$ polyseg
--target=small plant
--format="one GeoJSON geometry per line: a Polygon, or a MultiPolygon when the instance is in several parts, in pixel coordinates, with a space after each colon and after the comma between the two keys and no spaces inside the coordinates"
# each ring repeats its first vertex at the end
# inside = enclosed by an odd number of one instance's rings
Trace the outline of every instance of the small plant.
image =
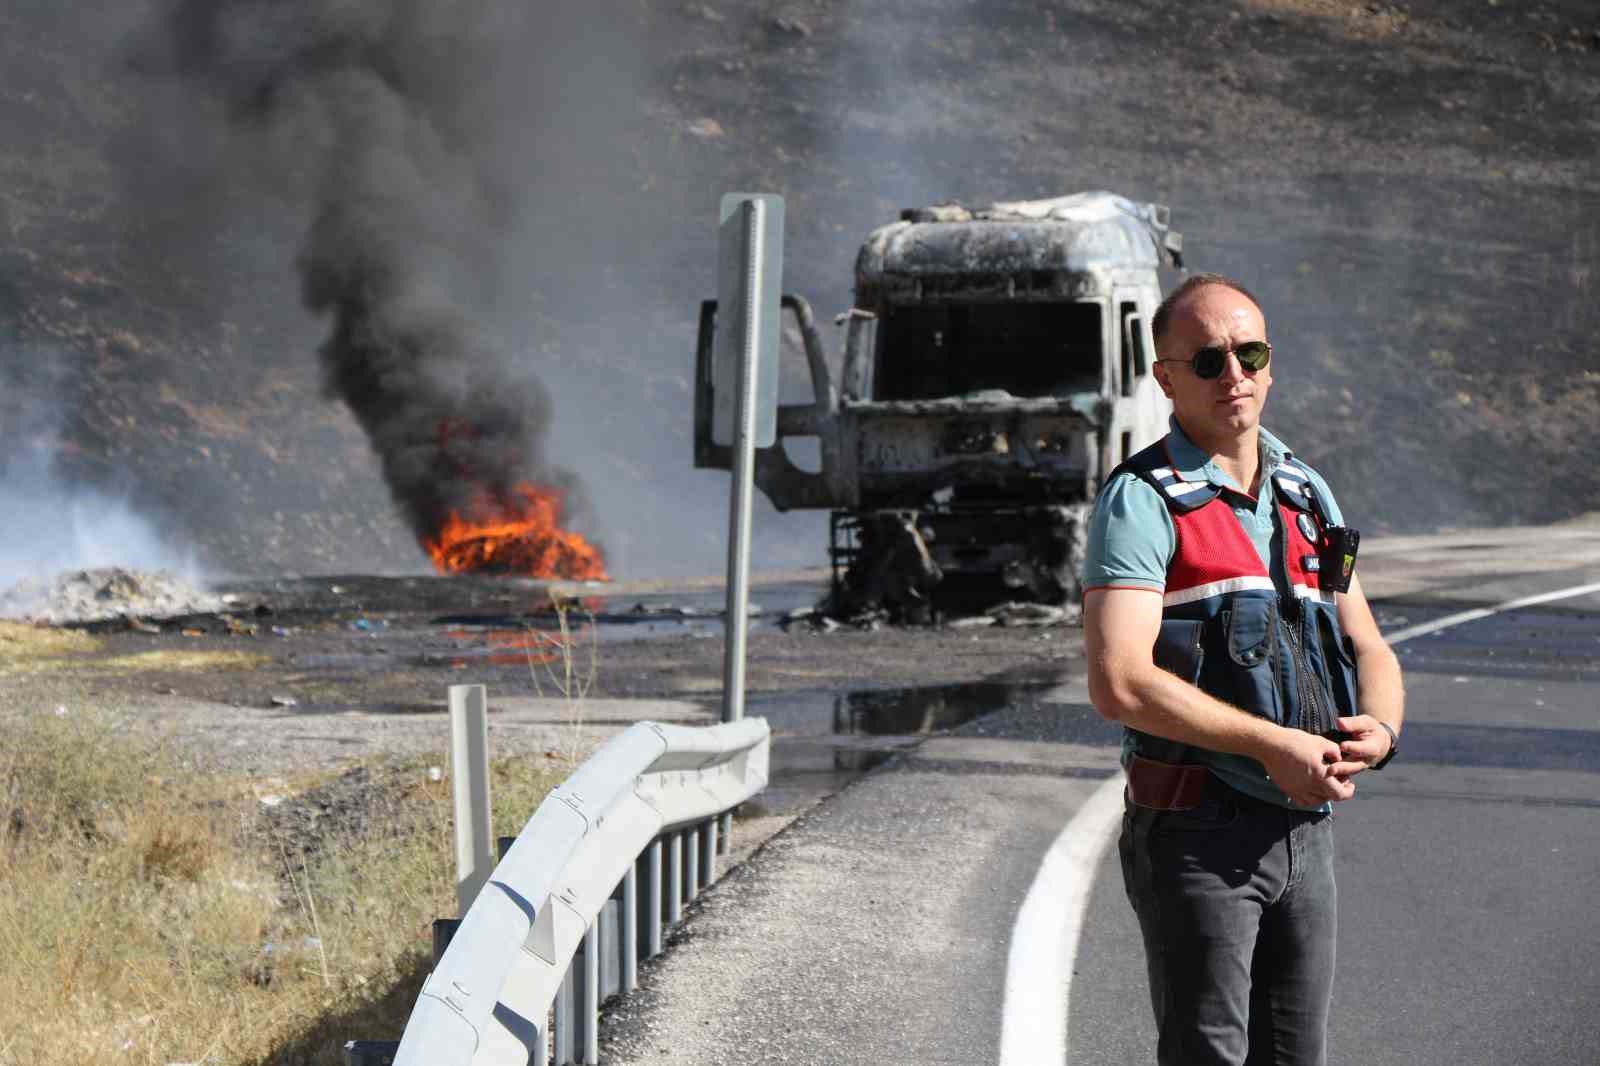
{"type": "Polygon", "coordinates": [[[531,682],[538,697],[544,697],[541,667],[548,683],[567,703],[569,712],[570,746],[566,761],[569,766],[575,766],[581,753],[584,701],[596,682],[598,674],[598,632],[593,613],[588,604],[561,595],[552,589],[549,594],[559,636],[554,637],[543,631],[527,626],[528,640],[525,645],[531,682]],[[580,670],[579,657],[570,617],[576,604],[582,606],[588,646],[587,661],[580,670]],[[550,654],[535,656],[533,649],[535,642],[550,650],[550,654]]]}

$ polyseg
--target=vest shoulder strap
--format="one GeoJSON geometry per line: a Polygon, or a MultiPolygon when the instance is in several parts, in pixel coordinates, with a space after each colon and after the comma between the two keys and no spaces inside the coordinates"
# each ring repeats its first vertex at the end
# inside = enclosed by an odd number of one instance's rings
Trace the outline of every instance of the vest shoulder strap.
{"type": "Polygon", "coordinates": [[[1195,510],[1217,498],[1221,490],[1208,482],[1188,482],[1171,463],[1163,438],[1129,457],[1115,468],[1108,479],[1127,473],[1137,476],[1156,489],[1171,512],[1181,514],[1195,510]]]}
{"type": "Polygon", "coordinates": [[[1292,456],[1277,466],[1272,476],[1272,480],[1278,499],[1294,510],[1313,513],[1324,525],[1331,524],[1331,520],[1311,480],[1309,468],[1292,456]]]}

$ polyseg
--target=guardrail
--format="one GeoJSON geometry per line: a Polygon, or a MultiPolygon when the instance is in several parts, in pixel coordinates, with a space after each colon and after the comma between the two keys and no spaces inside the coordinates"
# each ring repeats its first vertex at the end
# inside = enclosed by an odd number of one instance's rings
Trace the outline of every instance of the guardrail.
{"type": "Polygon", "coordinates": [[[515,1066],[598,1062],[598,1007],[611,994],[636,988],[638,962],[661,952],[666,929],[681,919],[683,905],[713,880],[729,812],[764,787],[768,772],[770,731],[763,719],[742,719],[707,728],[639,722],[606,743],[546,798],[500,860],[454,931],[422,989],[398,1045],[352,1041],[344,1046],[347,1066],[391,1061],[397,1066],[515,1066]]]}

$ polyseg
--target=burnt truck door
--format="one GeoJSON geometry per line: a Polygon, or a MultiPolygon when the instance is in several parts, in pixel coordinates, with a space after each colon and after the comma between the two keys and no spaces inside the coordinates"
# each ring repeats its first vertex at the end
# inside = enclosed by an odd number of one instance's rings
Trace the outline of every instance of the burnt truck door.
{"type": "Polygon", "coordinates": [[[1106,444],[1107,458],[1106,472],[1166,432],[1169,407],[1152,373],[1154,353],[1149,319],[1159,300],[1159,293],[1147,285],[1119,286],[1115,288],[1113,302],[1113,335],[1117,357],[1112,361],[1115,381],[1112,423],[1106,444]]]}
{"type": "MultiPolygon", "coordinates": [[[[781,332],[785,339],[780,352],[780,374],[793,373],[790,338],[798,336],[812,393],[811,403],[778,405],[777,438],[772,446],[756,449],[754,481],[780,511],[796,508],[830,508],[842,502],[838,486],[838,400],[809,303],[799,296],[784,293],[781,303],[781,332]],[[812,473],[793,463],[784,445],[785,438],[817,438],[821,469],[812,473]]],[[[715,402],[712,350],[716,334],[717,300],[705,300],[700,311],[694,380],[694,467],[701,469],[732,470],[732,447],[715,444],[712,431],[715,402]]]]}

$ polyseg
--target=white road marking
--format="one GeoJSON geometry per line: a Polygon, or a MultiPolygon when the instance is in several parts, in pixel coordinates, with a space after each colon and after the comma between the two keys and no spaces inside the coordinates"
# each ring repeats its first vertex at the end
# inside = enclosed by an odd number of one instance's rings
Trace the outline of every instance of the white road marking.
{"type": "Polygon", "coordinates": [[[1097,788],[1051,844],[1015,920],[1008,957],[999,1059],[1001,1066],[1057,1066],[1067,1060],[1067,1002],[1077,944],[1100,856],[1110,841],[1123,811],[1124,775],[1119,771],[1097,788]]]}
{"type": "MultiPolygon", "coordinates": [[[[1123,812],[1124,777],[1120,772],[1101,785],[1079,809],[1050,846],[1020,908],[1011,933],[1004,992],[999,1066],[1064,1066],[1068,1060],[1067,1020],[1070,990],[1083,919],[1096,873],[1123,812]]],[[[1384,635],[1390,645],[1506,611],[1599,592],[1599,582],[1511,600],[1497,606],[1466,611],[1384,635]]],[[[1081,683],[1051,690],[1040,698],[1045,702],[1088,702],[1087,689],[1081,683]]]]}
{"type": "Polygon", "coordinates": [[[1599,582],[1516,599],[1493,607],[1468,610],[1433,621],[1401,629],[1385,635],[1385,639],[1392,645],[1467,622],[1489,617],[1498,613],[1593,593],[1600,593],[1599,582]]]}

